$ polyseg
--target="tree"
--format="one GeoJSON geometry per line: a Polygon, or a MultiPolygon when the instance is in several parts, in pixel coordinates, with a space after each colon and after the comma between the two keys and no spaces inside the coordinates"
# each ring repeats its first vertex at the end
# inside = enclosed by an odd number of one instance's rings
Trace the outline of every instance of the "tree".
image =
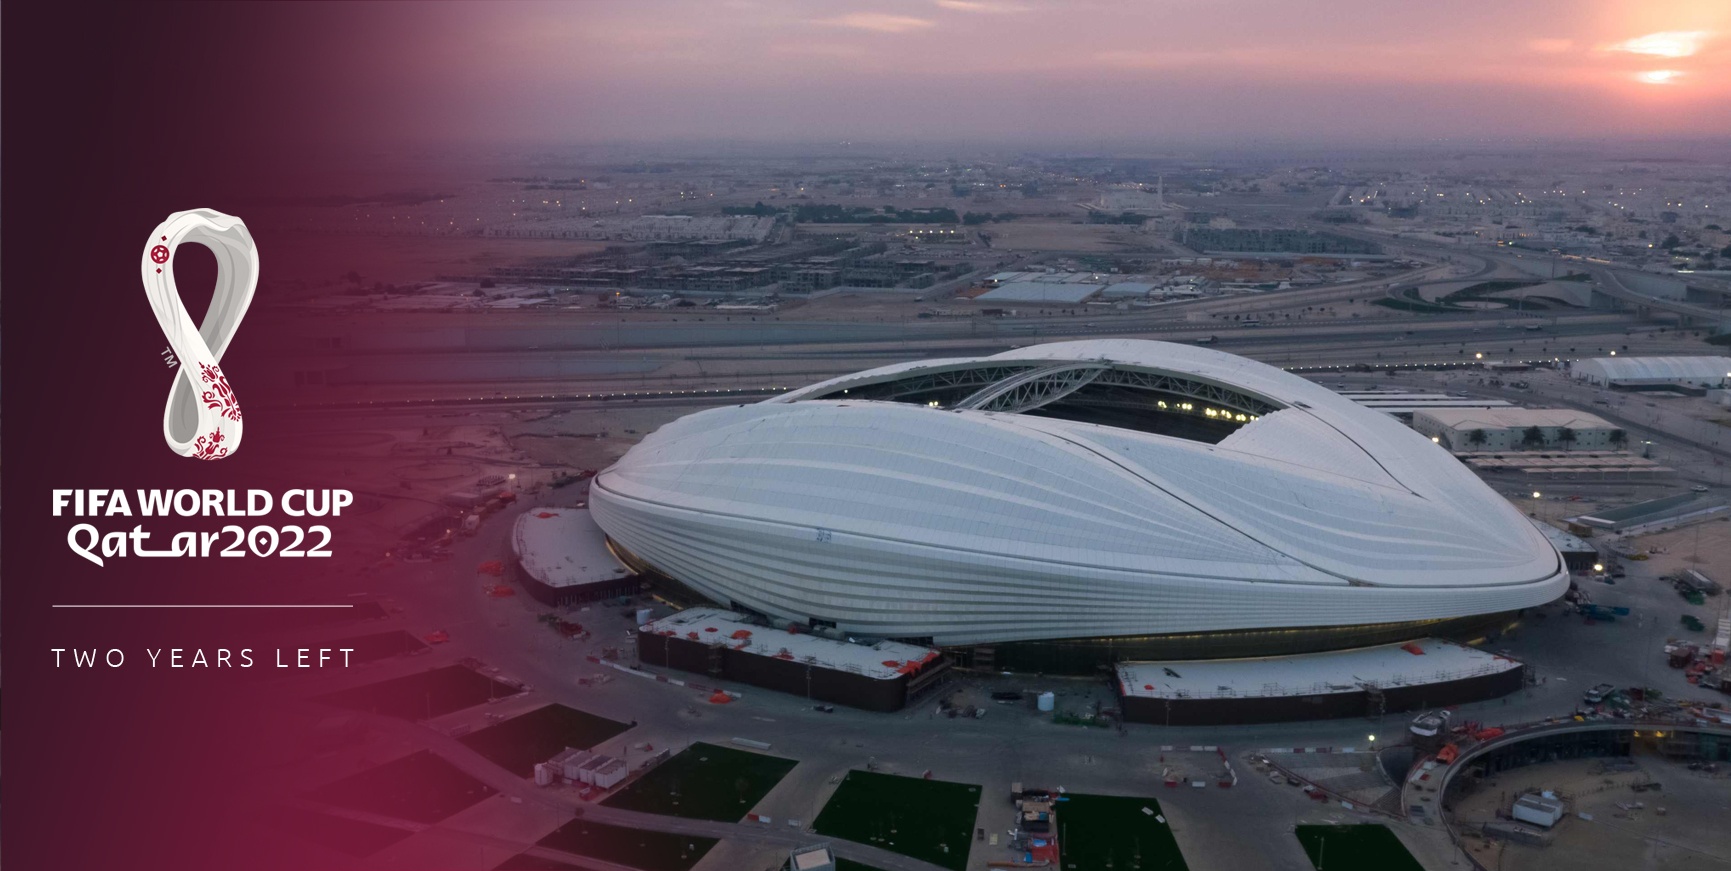
{"type": "Polygon", "coordinates": [[[1566,427],[1561,427],[1558,432],[1557,440],[1568,450],[1576,439],[1576,433],[1572,428],[1566,427]]]}
{"type": "Polygon", "coordinates": [[[1624,430],[1617,428],[1610,431],[1608,435],[1608,440],[1610,444],[1619,448],[1625,445],[1627,440],[1627,435],[1624,430]]]}
{"type": "Polygon", "coordinates": [[[1469,432],[1468,439],[1470,445],[1482,445],[1486,443],[1487,439],[1484,429],[1475,429],[1469,432]]]}
{"type": "Polygon", "coordinates": [[[1542,446],[1544,443],[1544,434],[1542,428],[1536,425],[1529,427],[1523,431],[1521,441],[1522,445],[1530,447],[1542,446]]]}
{"type": "Polygon", "coordinates": [[[1673,250],[1681,245],[1681,241],[1676,234],[1670,234],[1665,237],[1660,247],[1666,250],[1673,250]]]}

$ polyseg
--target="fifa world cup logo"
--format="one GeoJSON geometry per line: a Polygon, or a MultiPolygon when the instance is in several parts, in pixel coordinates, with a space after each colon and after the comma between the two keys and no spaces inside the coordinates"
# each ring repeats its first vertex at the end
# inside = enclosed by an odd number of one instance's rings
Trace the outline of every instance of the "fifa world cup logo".
{"type": "Polygon", "coordinates": [[[253,241],[242,220],[213,210],[199,209],[174,213],[154,230],[145,246],[140,270],[149,302],[179,366],[164,412],[163,429],[168,446],[180,456],[213,461],[235,454],[242,436],[242,414],[236,395],[219,363],[252,301],[259,272],[259,258],[253,241]],[[195,327],[181,300],[173,275],[173,259],[182,243],[202,244],[213,252],[218,266],[215,291],[203,323],[195,327]]]}

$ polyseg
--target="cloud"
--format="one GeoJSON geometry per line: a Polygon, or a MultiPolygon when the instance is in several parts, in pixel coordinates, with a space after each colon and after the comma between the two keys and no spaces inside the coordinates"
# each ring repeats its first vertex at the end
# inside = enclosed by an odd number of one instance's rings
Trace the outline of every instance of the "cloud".
{"type": "Polygon", "coordinates": [[[866,57],[868,53],[863,47],[832,43],[801,42],[777,44],[770,47],[770,52],[781,55],[833,58],[857,58],[866,57]]]}
{"type": "Polygon", "coordinates": [[[941,8],[953,11],[994,14],[1001,13],[1011,13],[1028,11],[1028,7],[1018,4],[1011,3],[991,2],[987,0],[934,0],[935,5],[941,8]]]}
{"type": "Polygon", "coordinates": [[[1635,75],[1636,80],[1646,84],[1661,85],[1673,84],[1683,73],[1676,70],[1652,70],[1640,72],[1635,75]]]}
{"type": "Polygon", "coordinates": [[[1574,45],[1573,40],[1560,38],[1536,38],[1528,41],[1528,48],[1534,52],[1548,54],[1556,54],[1569,51],[1574,45]]]}
{"type": "Polygon", "coordinates": [[[901,33],[916,32],[932,28],[937,23],[929,19],[881,13],[854,13],[829,19],[820,19],[816,23],[825,25],[884,33],[901,33]]]}
{"type": "Polygon", "coordinates": [[[1687,57],[1695,54],[1706,40],[1714,34],[1709,31],[1667,31],[1648,34],[1606,46],[1607,50],[1660,57],[1673,58],[1687,57]]]}

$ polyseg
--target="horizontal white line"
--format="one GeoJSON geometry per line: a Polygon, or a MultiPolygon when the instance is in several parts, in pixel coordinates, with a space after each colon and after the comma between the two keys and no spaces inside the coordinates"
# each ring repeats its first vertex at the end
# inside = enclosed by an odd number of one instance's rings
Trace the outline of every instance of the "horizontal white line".
{"type": "Polygon", "coordinates": [[[208,609],[237,608],[255,609],[259,608],[272,609],[343,608],[354,608],[353,604],[55,604],[52,608],[85,609],[208,609]]]}

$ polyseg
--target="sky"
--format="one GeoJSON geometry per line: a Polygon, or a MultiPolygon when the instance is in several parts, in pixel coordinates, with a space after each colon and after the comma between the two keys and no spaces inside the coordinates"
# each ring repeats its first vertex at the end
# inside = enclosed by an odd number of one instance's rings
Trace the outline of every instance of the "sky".
{"type": "Polygon", "coordinates": [[[296,4],[281,11],[318,44],[307,79],[342,94],[317,106],[330,122],[392,138],[464,142],[773,141],[1231,142],[1402,143],[1450,140],[1721,138],[1731,135],[1731,0],[954,0],[874,0],[867,2],[732,0],[591,1],[574,3],[296,4]]]}

